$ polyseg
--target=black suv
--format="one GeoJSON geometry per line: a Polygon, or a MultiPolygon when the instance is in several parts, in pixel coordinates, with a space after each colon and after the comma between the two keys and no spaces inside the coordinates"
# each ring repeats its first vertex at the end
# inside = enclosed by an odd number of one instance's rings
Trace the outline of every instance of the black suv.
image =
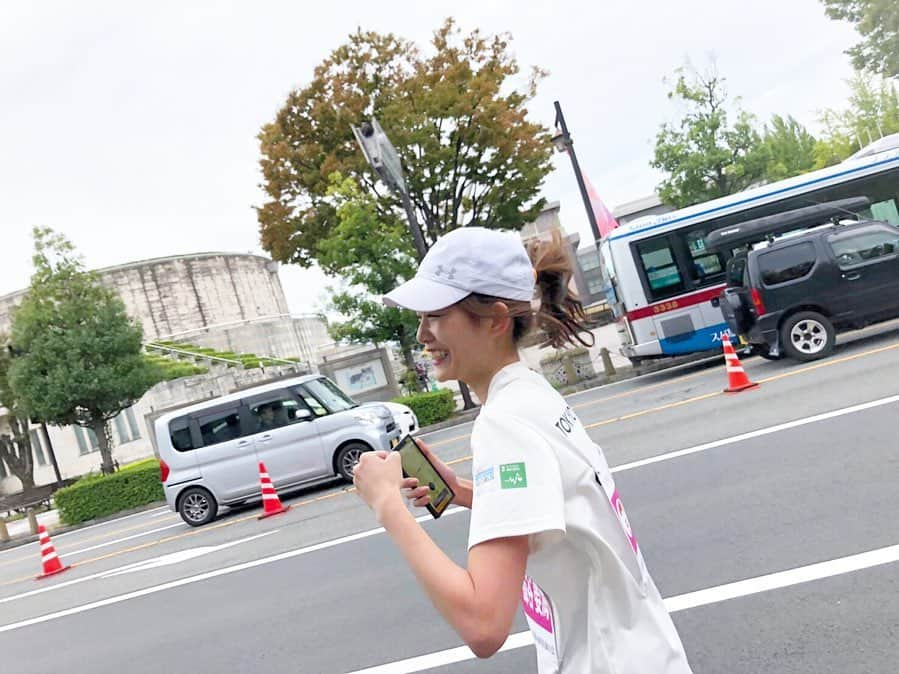
{"type": "Polygon", "coordinates": [[[827,356],[833,349],[836,330],[858,327],[899,316],[899,227],[881,221],[861,220],[848,223],[819,225],[828,218],[843,218],[864,208],[869,202],[865,197],[826,203],[744,223],[712,232],[706,238],[707,247],[733,250],[741,245],[767,243],[736,254],[728,262],[726,269],[726,288],[717,299],[731,330],[749,344],[753,352],[771,359],[786,357],[807,361],[827,356]],[[786,231],[791,233],[778,238],[773,237],[786,231]]]}

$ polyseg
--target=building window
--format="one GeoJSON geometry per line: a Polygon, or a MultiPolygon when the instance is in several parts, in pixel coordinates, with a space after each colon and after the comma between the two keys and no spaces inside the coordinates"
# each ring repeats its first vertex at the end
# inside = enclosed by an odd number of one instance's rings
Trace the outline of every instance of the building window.
{"type": "Polygon", "coordinates": [[[129,408],[125,410],[125,414],[131,433],[131,440],[139,439],[141,435],[133,409],[129,407],[129,408]]]}
{"type": "Polygon", "coordinates": [[[604,293],[604,284],[602,278],[598,279],[593,279],[588,282],[588,290],[590,295],[596,295],[604,293]]]}
{"type": "Polygon", "coordinates": [[[580,266],[583,271],[587,271],[595,269],[599,267],[599,257],[598,252],[594,250],[587,251],[589,252],[579,254],[580,266]]]}
{"type": "Polygon", "coordinates": [[[29,431],[31,443],[37,465],[42,466],[46,465],[47,461],[42,444],[40,435],[36,428],[29,431]]]}
{"type": "Polygon", "coordinates": [[[99,449],[99,444],[96,436],[93,430],[89,428],[83,428],[79,426],[75,426],[74,429],[80,454],[85,455],[90,453],[99,449]]]}
{"type": "Polygon", "coordinates": [[[124,414],[123,412],[114,417],[114,422],[120,443],[122,444],[132,441],[132,436],[131,438],[124,414]]]}

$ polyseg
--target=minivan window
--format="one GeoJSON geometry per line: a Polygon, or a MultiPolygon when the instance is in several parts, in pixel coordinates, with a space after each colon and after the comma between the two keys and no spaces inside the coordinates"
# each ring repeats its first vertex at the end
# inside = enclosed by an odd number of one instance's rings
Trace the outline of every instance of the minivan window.
{"type": "Polygon", "coordinates": [[[309,410],[301,404],[286,390],[278,390],[249,399],[247,403],[251,414],[254,432],[262,432],[282,427],[305,420],[311,417],[309,410]]]}
{"type": "Polygon", "coordinates": [[[241,436],[239,411],[236,407],[226,409],[200,416],[198,420],[204,447],[236,439],[241,436]]]}
{"type": "Polygon", "coordinates": [[[358,405],[329,380],[324,378],[319,378],[307,382],[296,388],[304,388],[314,396],[330,413],[334,413],[357,407],[358,405]]]}
{"type": "Polygon", "coordinates": [[[869,230],[862,232],[831,236],[828,240],[839,266],[845,268],[899,252],[899,237],[897,233],[884,230],[869,230]]]}
{"type": "Polygon", "coordinates": [[[195,449],[191,435],[190,428],[190,419],[187,415],[172,420],[169,424],[170,439],[174,448],[180,451],[186,451],[195,449]]]}
{"type": "Polygon", "coordinates": [[[770,286],[798,279],[808,275],[814,266],[816,259],[814,244],[810,242],[805,242],[764,252],[757,257],[762,280],[765,285],[770,286]]]}

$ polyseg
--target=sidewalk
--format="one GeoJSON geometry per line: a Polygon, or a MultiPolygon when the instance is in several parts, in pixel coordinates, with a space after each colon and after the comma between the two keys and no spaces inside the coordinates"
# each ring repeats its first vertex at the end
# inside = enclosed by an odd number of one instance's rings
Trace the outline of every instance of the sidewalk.
{"type": "MultiPolygon", "coordinates": [[[[11,538],[31,535],[28,517],[11,522],[7,522],[7,529],[11,538]]],[[[59,518],[58,511],[54,509],[37,514],[36,518],[39,524],[43,524],[49,531],[59,524],[59,518]]]]}

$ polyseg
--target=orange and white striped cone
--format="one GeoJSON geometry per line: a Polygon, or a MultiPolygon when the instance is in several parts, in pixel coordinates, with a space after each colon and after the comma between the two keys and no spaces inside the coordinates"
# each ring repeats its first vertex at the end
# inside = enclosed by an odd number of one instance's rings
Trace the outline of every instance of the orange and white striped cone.
{"type": "Polygon", "coordinates": [[[41,549],[42,566],[43,570],[41,574],[35,577],[39,580],[62,572],[68,570],[71,566],[63,566],[50,539],[50,537],[44,525],[39,525],[39,537],[41,549]]]}
{"type": "Polygon", "coordinates": [[[729,393],[734,393],[758,387],[760,385],[750,380],[745,372],[733,347],[730,342],[729,336],[725,334],[722,339],[728,379],[728,385],[724,392],[729,393]]]}
{"type": "Polygon", "coordinates": [[[261,483],[263,506],[263,513],[257,518],[260,519],[286,512],[290,508],[283,506],[273,485],[270,477],[263,462],[259,462],[259,470],[261,483]]]}

